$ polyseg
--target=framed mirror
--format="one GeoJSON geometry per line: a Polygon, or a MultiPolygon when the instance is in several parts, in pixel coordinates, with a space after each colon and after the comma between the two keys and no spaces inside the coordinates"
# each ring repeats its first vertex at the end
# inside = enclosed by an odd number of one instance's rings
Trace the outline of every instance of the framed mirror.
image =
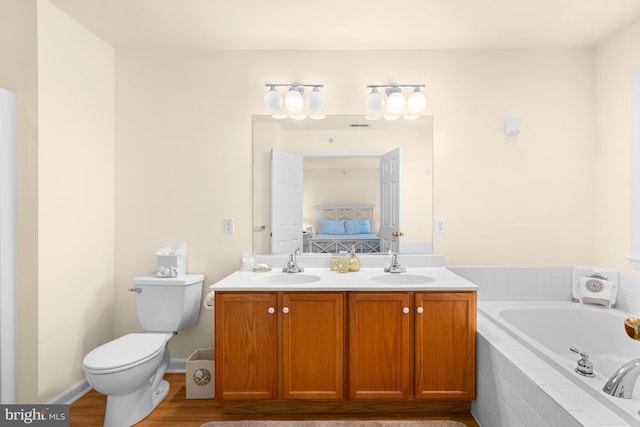
{"type": "Polygon", "coordinates": [[[340,236],[327,242],[322,240],[323,225],[336,226],[342,220],[349,221],[348,225],[363,225],[361,212],[349,212],[362,207],[371,211],[369,218],[370,230],[351,227],[354,231],[371,231],[372,237],[380,236],[386,222],[394,215],[397,247],[389,248],[384,243],[378,248],[367,243],[358,248],[359,252],[373,253],[390,249],[403,253],[432,253],[433,116],[422,116],[415,120],[369,121],[362,116],[337,116],[328,116],[323,120],[277,120],[269,116],[254,116],[252,126],[253,150],[253,212],[254,230],[253,247],[254,253],[288,253],[295,243],[280,245],[274,244],[273,233],[277,225],[271,225],[279,210],[286,216],[296,218],[292,224],[291,238],[298,239],[303,252],[331,253],[343,250],[354,241],[362,243],[362,239],[349,239],[352,235],[340,236]],[[302,161],[302,169],[292,186],[279,193],[276,188],[272,192],[272,153],[277,152],[292,153],[302,161]],[[381,165],[383,155],[397,149],[400,154],[397,165],[399,177],[396,206],[385,201],[381,165]],[[301,201],[297,199],[283,201],[282,194],[289,195],[298,192],[296,185],[300,185],[301,201]],[[323,208],[339,209],[327,217],[323,208]],[[395,214],[388,213],[391,208],[396,208],[395,214]],[[325,224],[322,219],[336,222],[325,224]]]}

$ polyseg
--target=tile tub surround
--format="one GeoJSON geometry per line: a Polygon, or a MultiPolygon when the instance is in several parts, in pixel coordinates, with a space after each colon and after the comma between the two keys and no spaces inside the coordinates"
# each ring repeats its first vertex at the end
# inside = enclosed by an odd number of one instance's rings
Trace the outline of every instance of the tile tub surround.
{"type": "MultiPolygon", "coordinates": [[[[451,271],[479,286],[478,297],[479,302],[488,301],[572,301],[571,276],[572,266],[566,267],[446,267],[451,271]]],[[[617,299],[616,308],[640,316],[640,276],[622,272],[620,272],[620,286],[617,299]]]]}
{"type": "MultiPolygon", "coordinates": [[[[550,369],[548,365],[490,321],[479,314],[478,321],[478,368],[477,372],[478,398],[473,403],[472,412],[482,427],[543,427],[604,426],[630,426],[598,403],[585,391],[576,386],[557,371],[550,369]]],[[[448,267],[455,273],[479,285],[478,298],[480,307],[484,301],[571,301],[571,267],[448,267]]],[[[640,276],[621,272],[617,308],[630,313],[640,314],[640,276]]]]}
{"type": "Polygon", "coordinates": [[[588,394],[558,372],[549,368],[547,364],[484,317],[478,316],[478,331],[477,399],[472,404],[472,413],[482,427],[627,427],[631,426],[611,412],[588,394]]]}

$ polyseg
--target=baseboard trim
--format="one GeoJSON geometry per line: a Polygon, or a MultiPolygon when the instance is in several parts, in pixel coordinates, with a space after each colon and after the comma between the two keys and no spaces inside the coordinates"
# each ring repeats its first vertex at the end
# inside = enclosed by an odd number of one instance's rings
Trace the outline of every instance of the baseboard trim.
{"type": "Polygon", "coordinates": [[[171,359],[168,367],[166,372],[169,373],[185,373],[186,371],[186,359],[171,359]]]}
{"type": "Polygon", "coordinates": [[[83,379],[70,387],[46,403],[49,404],[63,404],[70,405],[90,391],[91,387],[87,381],[83,379]]]}
{"type": "MultiPolygon", "coordinates": [[[[47,402],[47,404],[63,404],[70,405],[82,397],[92,389],[92,388],[84,378],[47,402]]],[[[186,359],[171,359],[166,373],[184,373],[186,370],[186,359]]]]}

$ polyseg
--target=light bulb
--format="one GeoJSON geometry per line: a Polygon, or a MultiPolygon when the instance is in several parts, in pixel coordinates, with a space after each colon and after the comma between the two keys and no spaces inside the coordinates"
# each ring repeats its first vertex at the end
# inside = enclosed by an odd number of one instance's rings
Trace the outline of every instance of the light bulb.
{"type": "Polygon", "coordinates": [[[271,89],[265,94],[264,99],[264,104],[268,110],[274,112],[279,110],[282,108],[283,102],[282,96],[280,94],[275,88],[275,86],[271,86],[271,89]]]}
{"type": "Polygon", "coordinates": [[[302,95],[295,87],[291,86],[284,100],[287,110],[296,112],[301,110],[304,104],[304,100],[302,95]]]}
{"type": "Polygon", "coordinates": [[[421,91],[419,86],[416,86],[415,91],[409,96],[408,103],[409,112],[414,113],[419,113],[425,109],[427,103],[427,99],[424,93],[421,91]]]}
{"type": "Polygon", "coordinates": [[[371,92],[367,98],[367,110],[371,113],[379,113],[383,110],[384,106],[384,99],[382,94],[377,91],[377,88],[373,87],[371,92]]]}
{"type": "Polygon", "coordinates": [[[405,103],[405,99],[400,90],[401,89],[397,89],[389,94],[388,99],[388,113],[400,113],[404,109],[405,103]]]}
{"type": "Polygon", "coordinates": [[[310,111],[317,112],[321,110],[324,106],[324,95],[320,92],[318,87],[314,87],[313,91],[309,95],[307,98],[307,106],[310,111]]]}

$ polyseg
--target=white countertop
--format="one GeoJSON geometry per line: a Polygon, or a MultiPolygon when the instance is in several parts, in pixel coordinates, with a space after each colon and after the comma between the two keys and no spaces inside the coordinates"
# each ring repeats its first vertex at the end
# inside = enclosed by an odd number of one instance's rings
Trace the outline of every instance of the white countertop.
{"type": "MultiPolygon", "coordinates": [[[[386,273],[380,268],[364,268],[357,272],[341,273],[324,268],[305,268],[304,273],[283,273],[280,267],[269,272],[244,272],[238,271],[211,285],[209,289],[213,291],[259,291],[263,292],[274,291],[478,291],[478,286],[443,267],[418,267],[414,268],[407,268],[407,273],[386,273]],[[413,284],[401,283],[388,284],[373,282],[371,278],[382,275],[405,276],[429,276],[434,282],[413,284]],[[313,276],[318,280],[308,283],[286,283],[289,278],[284,276],[313,276]],[[282,278],[282,282],[279,282],[278,276],[282,278]],[[271,281],[268,285],[265,281],[271,281]]],[[[401,281],[403,277],[397,277],[401,281]]]]}

